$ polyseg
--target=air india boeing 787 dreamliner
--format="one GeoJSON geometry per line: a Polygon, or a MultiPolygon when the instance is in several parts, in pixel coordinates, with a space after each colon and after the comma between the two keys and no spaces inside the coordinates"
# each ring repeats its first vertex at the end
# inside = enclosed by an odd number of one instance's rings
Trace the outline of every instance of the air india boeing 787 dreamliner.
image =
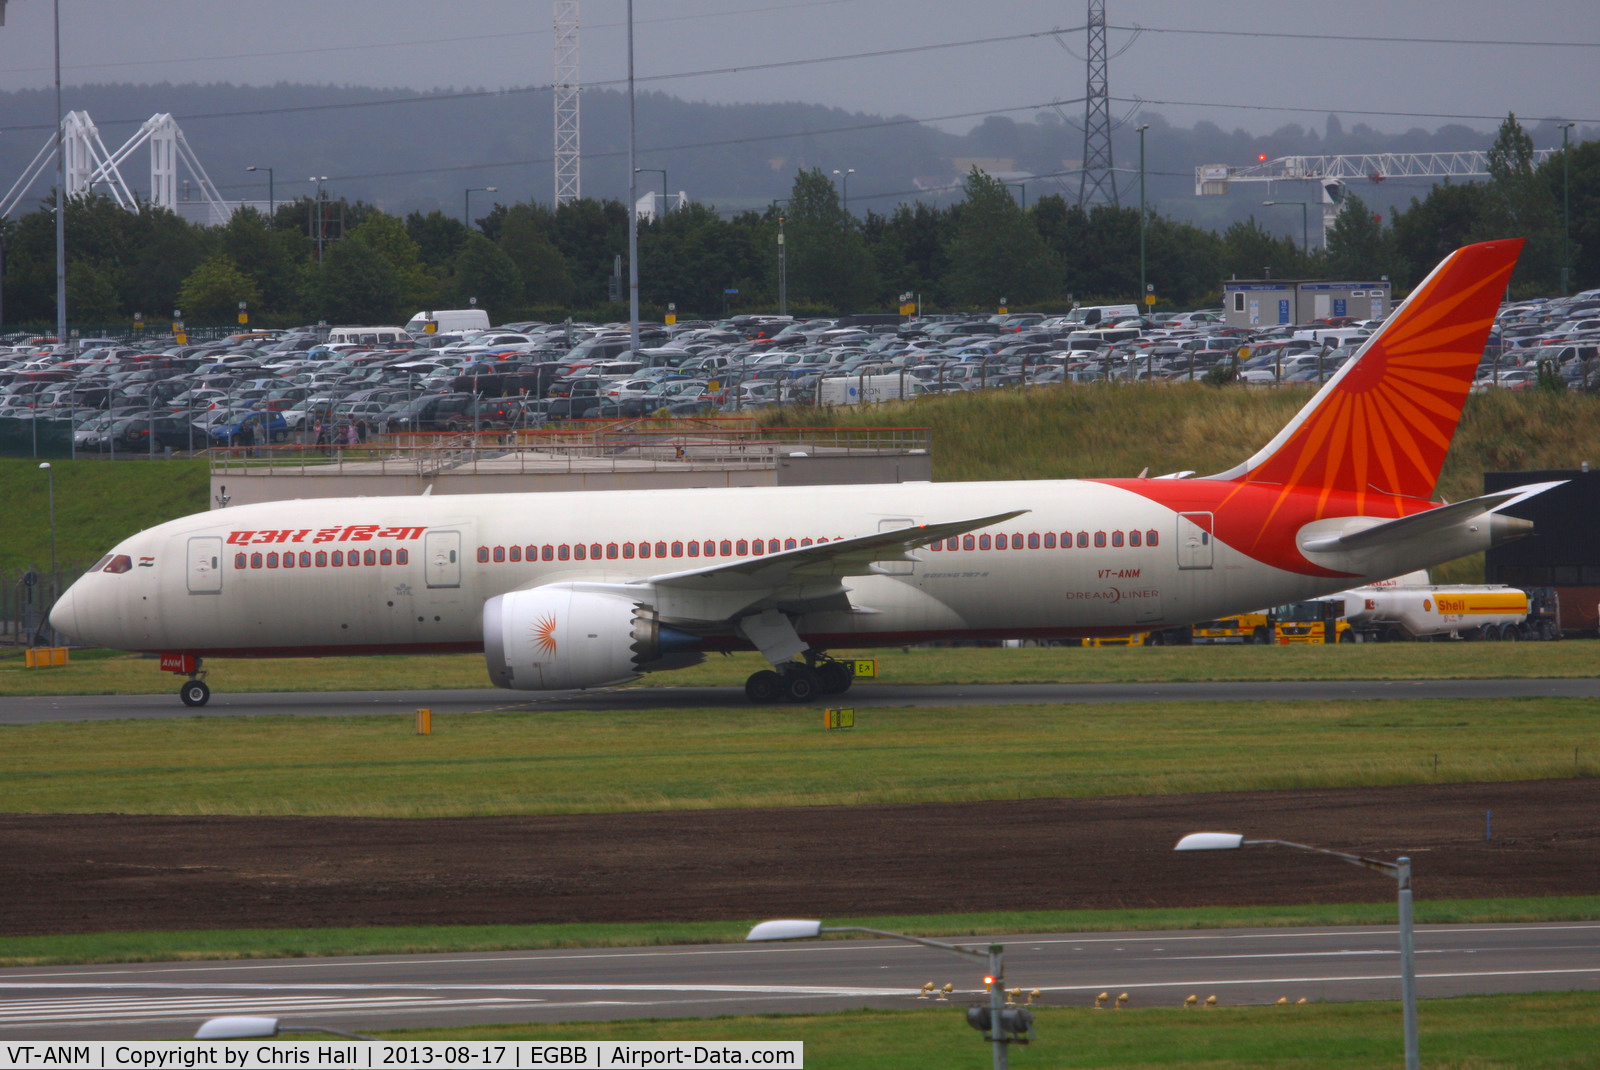
{"type": "Polygon", "coordinates": [[[349,498],[260,503],[177,519],[126,539],[67,591],[50,615],[54,627],[86,644],[162,654],[162,668],[188,676],[180,695],[191,706],[208,701],[202,658],[483,651],[494,684],[529,691],[596,687],[698,662],[710,651],[755,648],[772,664],[745,684],[751,701],[802,700],[847,689],[851,673],[826,650],[949,639],[1074,637],[1159,629],[1331,593],[1477,552],[1532,529],[1502,510],[1555,484],[1537,484],[1449,505],[1431,500],[1488,332],[1523,243],[1507,239],[1464,247],[1447,257],[1286,427],[1247,462],[1210,477],[349,498]]]}

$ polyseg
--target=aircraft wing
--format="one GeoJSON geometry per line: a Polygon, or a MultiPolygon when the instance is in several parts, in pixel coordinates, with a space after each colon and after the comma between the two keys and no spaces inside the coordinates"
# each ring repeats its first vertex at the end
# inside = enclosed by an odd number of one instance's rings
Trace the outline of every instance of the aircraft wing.
{"type": "Polygon", "coordinates": [[[1029,511],[1016,510],[978,518],[919,525],[808,546],[752,558],[644,578],[629,584],[694,591],[745,591],[780,588],[802,583],[870,573],[873,563],[910,560],[910,551],[946,538],[1007,521],[1029,511]]]}

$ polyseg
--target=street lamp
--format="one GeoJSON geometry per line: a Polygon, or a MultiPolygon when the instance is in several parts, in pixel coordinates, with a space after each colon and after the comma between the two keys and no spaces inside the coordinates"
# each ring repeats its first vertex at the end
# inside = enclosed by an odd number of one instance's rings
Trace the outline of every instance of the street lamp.
{"type": "MultiPolygon", "coordinates": [[[[787,315],[786,262],[785,218],[781,211],[777,216],[778,227],[777,242],[777,256],[779,316],[787,315]]],[[[771,201],[770,207],[774,208],[781,203],[787,204],[790,198],[778,198],[771,201]]]]}
{"type": "Polygon", "coordinates": [[[50,533],[51,539],[51,604],[52,610],[58,597],[59,584],[57,570],[56,535],[53,499],[53,468],[49,462],[41,462],[39,468],[47,472],[50,533]]]}
{"type": "Polygon", "coordinates": [[[1140,177],[1140,299],[1146,306],[1144,312],[1148,313],[1151,306],[1146,297],[1148,292],[1146,284],[1146,211],[1145,188],[1145,136],[1150,124],[1142,124],[1136,129],[1139,135],[1140,155],[1139,173],[1140,177]]]}
{"type": "Polygon", "coordinates": [[[1575,124],[1570,121],[1561,125],[1563,140],[1562,150],[1563,164],[1563,252],[1561,271],[1561,293],[1565,297],[1569,291],[1570,263],[1570,154],[1568,148],[1568,134],[1575,124]]]}
{"type": "Polygon", "coordinates": [[[855,932],[917,944],[985,962],[987,966],[985,981],[989,988],[990,1003],[987,1025],[982,1021],[981,1008],[968,1009],[968,1023],[985,1031],[992,1042],[994,1070],[1008,1070],[1007,1043],[1025,1042],[1032,1025],[1032,1014],[1021,1008],[1006,1009],[1004,1005],[1003,945],[991,944],[983,951],[899,933],[858,926],[825,926],[818,920],[786,919],[762,922],[752,928],[746,938],[747,942],[780,941],[815,938],[825,933],[855,932]]]}
{"type": "Polygon", "coordinates": [[[271,228],[275,218],[275,204],[274,169],[270,167],[262,168],[253,165],[246,168],[247,172],[255,172],[259,170],[265,170],[269,177],[269,229],[271,228]]]}
{"type": "Polygon", "coordinates": [[[1309,202],[1298,201],[1294,202],[1288,202],[1270,200],[1261,202],[1265,206],[1290,205],[1299,205],[1302,211],[1303,232],[1302,237],[1302,248],[1306,255],[1309,255],[1308,235],[1308,208],[1309,202]]]}
{"type": "Polygon", "coordinates": [[[842,177],[843,199],[843,208],[846,215],[849,216],[848,197],[848,179],[850,175],[855,173],[853,168],[848,168],[842,171],[838,169],[834,169],[831,173],[842,177]]]}
{"type": "Polygon", "coordinates": [[[323,185],[327,180],[328,176],[310,176],[307,180],[316,184],[314,201],[315,219],[314,235],[316,254],[316,258],[320,262],[323,256],[324,242],[324,232],[323,185]]]}
{"type": "Polygon", "coordinates": [[[1246,840],[1238,833],[1201,832],[1184,836],[1175,847],[1176,851],[1231,849],[1254,845],[1282,846],[1301,851],[1325,855],[1396,878],[1398,888],[1398,906],[1401,958],[1404,1044],[1406,1070],[1418,1070],[1418,1044],[1412,908],[1411,868],[1409,857],[1401,857],[1392,863],[1317,847],[1274,839],[1246,840]]]}
{"type": "Polygon", "coordinates": [[[195,1039],[216,1040],[228,1040],[273,1037],[283,1033],[319,1033],[359,1040],[378,1040],[373,1037],[310,1024],[301,1025],[285,1023],[278,1018],[258,1016],[224,1016],[206,1020],[195,1033],[195,1039]]]}
{"type": "Polygon", "coordinates": [[[470,213],[470,194],[473,192],[498,192],[498,188],[494,186],[488,186],[486,187],[475,187],[467,188],[464,193],[464,223],[470,231],[471,228],[470,213]]]}
{"type": "Polygon", "coordinates": [[[667,171],[663,168],[635,168],[635,173],[649,172],[661,174],[663,181],[662,214],[665,214],[669,209],[669,200],[667,171]]]}

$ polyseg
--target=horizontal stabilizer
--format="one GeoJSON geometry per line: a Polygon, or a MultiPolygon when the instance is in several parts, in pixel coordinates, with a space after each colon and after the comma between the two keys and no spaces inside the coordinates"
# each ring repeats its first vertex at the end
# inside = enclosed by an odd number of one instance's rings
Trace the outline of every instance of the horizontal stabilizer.
{"type": "Polygon", "coordinates": [[[1560,485],[1566,481],[1555,481],[1522,486],[1437,508],[1340,535],[1317,535],[1302,542],[1301,549],[1308,553],[1330,553],[1367,550],[1400,541],[1409,540],[1444,531],[1475,516],[1498,512],[1560,485]]]}

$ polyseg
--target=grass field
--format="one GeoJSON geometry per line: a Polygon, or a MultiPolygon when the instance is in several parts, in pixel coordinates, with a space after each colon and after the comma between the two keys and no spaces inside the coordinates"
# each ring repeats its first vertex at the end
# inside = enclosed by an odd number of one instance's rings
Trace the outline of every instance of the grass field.
{"type": "MultiPolygon", "coordinates": [[[[1402,1058],[1400,1010],[1396,1002],[1336,1003],[1185,1010],[1174,1007],[1140,1007],[1137,1001],[1129,1011],[1096,1011],[1082,1007],[1035,1006],[1035,1043],[1011,1047],[1011,1064],[1018,1068],[1116,1067],[1141,1068],[1181,1066],[1223,1070],[1258,1067],[1336,1070],[1400,1065],[1402,1058]]],[[[967,1070],[988,1064],[988,1046],[965,1024],[961,1008],[932,1005],[901,1011],[861,1011],[805,1016],[730,1017],[705,1020],[642,1020],[551,1025],[514,1025],[387,1033],[387,1037],[408,1039],[657,1040],[803,1040],[807,1066],[838,1070],[967,1070]]],[[[1595,1037],[1600,1034],[1600,992],[1427,999],[1419,1003],[1419,1048],[1423,1066],[1483,1070],[1575,1070],[1597,1066],[1595,1037]]]]}
{"type": "Polygon", "coordinates": [[[603,712],[534,710],[435,716],[433,736],[416,736],[410,716],[198,718],[0,726],[0,810],[33,813],[289,814],[406,817],[897,803],[1535,779],[1600,774],[1591,701],[1529,698],[1481,705],[1426,699],[1376,702],[1146,704],[871,709],[860,712],[853,732],[824,733],[815,708],[687,709],[603,712]]]}
{"type": "MultiPolygon", "coordinates": [[[[756,919],[711,922],[399,927],[103,933],[0,937],[0,967],[56,965],[95,962],[185,961],[250,958],[453,953],[588,947],[630,947],[739,942],[756,919]]],[[[828,919],[830,924],[855,925],[931,937],[991,936],[998,933],[1157,931],[1250,927],[1389,925],[1396,921],[1392,900],[1371,903],[1175,909],[1033,911],[828,919]]],[[[1458,924],[1575,921],[1600,918],[1600,896],[1560,898],[1460,900],[1417,900],[1414,914],[1418,924],[1458,924]]]]}
{"type": "MultiPolygon", "coordinates": [[[[859,656],[878,659],[882,682],[909,684],[1163,682],[1216,680],[1421,679],[1574,677],[1593,676],[1600,661],[1600,646],[1586,641],[1535,644],[1399,643],[1324,647],[998,648],[893,648],[859,652],[859,656]]],[[[490,687],[481,655],[264,660],[207,659],[208,681],[216,692],[387,690],[490,687]]],[[[24,669],[20,653],[0,659],[0,695],[141,694],[175,692],[180,678],[159,671],[154,659],[103,651],[74,651],[70,666],[39,670],[24,669]]],[[[701,666],[644,677],[641,686],[737,686],[765,663],[753,652],[714,658],[701,666]]]]}

